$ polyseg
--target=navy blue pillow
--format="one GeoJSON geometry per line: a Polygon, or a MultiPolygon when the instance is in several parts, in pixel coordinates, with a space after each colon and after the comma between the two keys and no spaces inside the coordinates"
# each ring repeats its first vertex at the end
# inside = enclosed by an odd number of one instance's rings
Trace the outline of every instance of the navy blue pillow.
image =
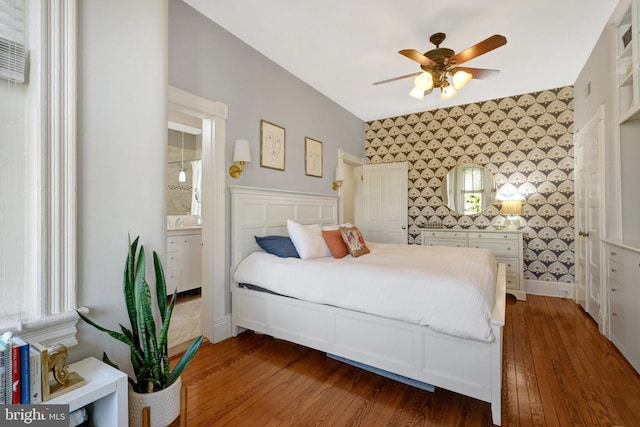
{"type": "Polygon", "coordinates": [[[258,245],[266,252],[283,258],[291,257],[300,258],[300,257],[291,239],[287,236],[269,236],[261,237],[255,236],[255,239],[258,245]]]}

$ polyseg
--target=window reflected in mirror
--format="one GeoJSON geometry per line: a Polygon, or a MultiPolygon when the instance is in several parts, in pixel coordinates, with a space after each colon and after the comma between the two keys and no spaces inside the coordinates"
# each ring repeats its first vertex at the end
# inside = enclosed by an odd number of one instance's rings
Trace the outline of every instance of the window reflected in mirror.
{"type": "Polygon", "coordinates": [[[463,215],[474,215],[480,213],[489,207],[495,199],[497,194],[496,184],[492,173],[484,167],[479,165],[462,165],[451,170],[445,177],[441,188],[443,203],[448,206],[451,210],[463,215]]]}

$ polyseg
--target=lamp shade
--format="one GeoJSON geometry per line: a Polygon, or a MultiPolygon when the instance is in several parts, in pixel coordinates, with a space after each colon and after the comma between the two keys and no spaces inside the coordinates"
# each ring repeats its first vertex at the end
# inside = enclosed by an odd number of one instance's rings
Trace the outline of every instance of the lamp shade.
{"type": "Polygon", "coordinates": [[[462,89],[463,87],[467,85],[472,78],[472,74],[466,72],[462,70],[457,70],[454,74],[452,78],[454,88],[458,90],[462,89]]]}
{"type": "Polygon", "coordinates": [[[345,174],[344,171],[344,167],[342,166],[337,166],[335,172],[335,181],[344,181],[345,174]]]}
{"type": "Polygon", "coordinates": [[[433,88],[433,78],[431,74],[427,72],[424,72],[420,74],[414,79],[414,86],[419,89],[423,91],[427,91],[433,88]]]}
{"type": "Polygon", "coordinates": [[[456,91],[453,86],[449,85],[448,85],[441,88],[441,94],[440,96],[441,100],[447,100],[451,98],[456,95],[456,91]]]}
{"type": "Polygon", "coordinates": [[[409,92],[409,96],[413,97],[419,100],[423,100],[424,98],[424,90],[420,90],[422,89],[415,87],[409,92]]]}
{"type": "Polygon", "coordinates": [[[251,162],[251,154],[249,146],[249,141],[245,140],[236,140],[234,144],[234,149],[232,162],[244,162],[248,163],[251,162]]]}
{"type": "Polygon", "coordinates": [[[502,202],[501,213],[507,215],[522,215],[523,211],[523,204],[521,200],[505,200],[502,202]]]}

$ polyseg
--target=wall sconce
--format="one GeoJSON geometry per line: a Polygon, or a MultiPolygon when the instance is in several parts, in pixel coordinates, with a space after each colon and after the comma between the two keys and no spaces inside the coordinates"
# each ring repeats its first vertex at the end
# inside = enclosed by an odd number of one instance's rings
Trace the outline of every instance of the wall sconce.
{"type": "Polygon", "coordinates": [[[523,200],[504,200],[502,202],[501,213],[509,216],[505,219],[504,224],[505,228],[509,230],[516,230],[520,228],[520,219],[516,216],[522,215],[523,211],[523,200]]]}
{"type": "Polygon", "coordinates": [[[249,146],[249,141],[245,140],[236,140],[234,143],[233,161],[234,163],[229,169],[229,173],[231,177],[236,178],[240,176],[244,169],[244,164],[251,162],[251,154],[249,146]]]}
{"type": "Polygon", "coordinates": [[[337,167],[336,167],[334,180],[332,184],[332,188],[333,190],[337,190],[341,187],[344,180],[344,168],[343,166],[339,166],[337,167]]]}

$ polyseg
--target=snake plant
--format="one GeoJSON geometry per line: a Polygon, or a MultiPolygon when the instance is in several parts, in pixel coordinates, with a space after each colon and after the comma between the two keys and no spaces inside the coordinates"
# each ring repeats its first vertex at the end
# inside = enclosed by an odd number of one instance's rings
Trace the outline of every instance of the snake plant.
{"type": "MultiPolygon", "coordinates": [[[[177,295],[177,288],[174,292],[167,308],[166,302],[166,283],[162,265],[156,252],[153,253],[156,281],[156,302],[162,324],[160,330],[157,330],[154,318],[150,288],[145,277],[146,268],[144,246],[137,251],[139,236],[132,242],[129,237],[129,249],[124,274],[124,296],[131,326],[131,330],[120,324],[121,332],[110,330],[99,325],[77,310],[78,315],[85,321],[92,326],[129,346],[132,366],[136,379],[129,378],[129,382],[136,393],[148,393],[161,390],[168,387],[176,381],[198,350],[203,340],[202,336],[198,337],[190,346],[172,370],[169,361],[167,339],[170,321],[177,295]]],[[[103,361],[119,370],[119,368],[103,352],[103,361]]]]}

